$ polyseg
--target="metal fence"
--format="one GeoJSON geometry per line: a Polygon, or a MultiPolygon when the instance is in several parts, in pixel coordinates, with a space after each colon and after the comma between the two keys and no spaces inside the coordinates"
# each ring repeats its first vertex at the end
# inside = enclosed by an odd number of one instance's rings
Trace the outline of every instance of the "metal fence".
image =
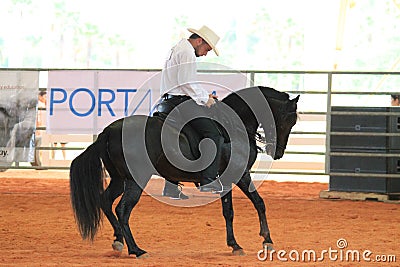
{"type": "MultiPolygon", "coordinates": [[[[301,95],[298,107],[299,119],[290,136],[289,143],[284,157],[280,160],[274,162],[270,170],[261,167],[256,169],[254,173],[287,174],[300,175],[304,177],[329,175],[329,157],[338,152],[331,152],[329,148],[331,134],[330,127],[332,111],[332,105],[365,106],[371,105],[390,106],[390,95],[400,93],[400,72],[365,72],[319,71],[267,71],[243,70],[239,72],[247,76],[249,81],[249,86],[260,85],[272,87],[280,91],[301,95]]],[[[97,136],[81,136],[86,141],[80,146],[69,145],[65,147],[56,147],[47,145],[36,148],[43,151],[60,153],[62,151],[69,153],[78,153],[86,148],[97,136]]],[[[48,166],[41,166],[47,169],[69,169],[70,159],[51,162],[48,166]]],[[[16,169],[35,169],[27,163],[20,163],[16,162],[7,168],[16,169]]],[[[29,70],[34,70],[45,73],[53,69],[1,69],[6,71],[29,70]]],[[[229,73],[229,70],[208,70],[204,72],[219,73],[229,73]]],[[[40,80],[40,90],[46,90],[46,86],[40,80]]],[[[161,71],[156,69],[148,70],[132,69],[132,71],[161,71]]],[[[45,127],[40,127],[37,131],[45,131],[45,127]]],[[[369,133],[376,136],[382,133],[369,133]]],[[[389,175],[398,178],[400,175],[389,175]]],[[[56,141],[67,141],[65,140],[52,140],[56,141]]],[[[384,156],[394,156],[385,154],[384,156]]]]}

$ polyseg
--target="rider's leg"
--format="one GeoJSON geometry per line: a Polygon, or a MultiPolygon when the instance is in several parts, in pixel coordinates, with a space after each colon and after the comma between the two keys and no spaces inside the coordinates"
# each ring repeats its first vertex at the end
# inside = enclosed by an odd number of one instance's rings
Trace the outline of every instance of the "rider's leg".
{"type": "MultiPolygon", "coordinates": [[[[223,143],[223,139],[219,131],[215,122],[208,117],[209,110],[207,107],[198,105],[188,97],[175,97],[165,101],[169,101],[180,110],[180,116],[183,116],[183,120],[188,122],[193,129],[203,138],[210,138],[214,143],[216,148],[216,152],[210,165],[202,171],[201,187],[201,191],[211,192],[209,191],[223,192],[222,184],[218,181],[214,182],[218,175],[221,151],[223,143]],[[180,106],[184,102],[184,104],[180,106]]],[[[204,152],[207,156],[207,151],[204,152]]],[[[207,146],[206,150],[210,148],[207,146]]]]}
{"type": "MultiPolygon", "coordinates": [[[[202,178],[200,182],[201,186],[201,191],[206,192],[214,191],[219,192],[223,191],[222,184],[218,181],[214,182],[218,175],[221,153],[223,142],[223,138],[220,133],[215,122],[210,119],[205,117],[200,117],[202,118],[197,118],[191,121],[190,124],[203,138],[208,138],[212,140],[215,144],[216,152],[213,158],[211,164],[207,168],[203,170],[202,174],[202,178]]],[[[211,150],[208,149],[211,147],[206,147],[204,153],[206,155],[212,155],[211,150]]]]}

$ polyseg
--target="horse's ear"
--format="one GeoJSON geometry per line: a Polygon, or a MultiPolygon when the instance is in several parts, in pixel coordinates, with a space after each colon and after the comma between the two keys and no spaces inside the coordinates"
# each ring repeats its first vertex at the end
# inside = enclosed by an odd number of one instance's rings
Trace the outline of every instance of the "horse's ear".
{"type": "Polygon", "coordinates": [[[292,100],[293,101],[296,103],[297,103],[300,97],[300,95],[297,96],[297,97],[292,100]]]}

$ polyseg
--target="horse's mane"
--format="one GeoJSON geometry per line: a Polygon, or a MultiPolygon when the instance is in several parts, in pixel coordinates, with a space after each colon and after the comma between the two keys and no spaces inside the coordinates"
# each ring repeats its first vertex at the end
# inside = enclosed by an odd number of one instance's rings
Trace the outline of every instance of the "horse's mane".
{"type": "MultiPolygon", "coordinates": [[[[249,139],[255,143],[255,141],[264,142],[264,138],[257,132],[258,125],[257,120],[250,107],[246,103],[240,96],[240,92],[248,90],[260,90],[262,94],[266,97],[267,101],[276,101],[285,102],[289,100],[289,96],[286,92],[281,92],[269,87],[259,86],[245,88],[231,93],[221,101],[226,104],[236,111],[243,122],[245,124],[249,139]]],[[[256,146],[259,151],[263,150],[258,146],[256,146]]]]}
{"type": "Polygon", "coordinates": [[[230,98],[236,98],[241,91],[249,90],[253,90],[257,89],[259,90],[266,96],[267,100],[270,99],[274,99],[282,101],[286,101],[289,100],[289,95],[285,92],[281,92],[269,87],[259,86],[254,86],[256,87],[252,87],[241,89],[237,91],[231,93],[223,99],[223,102],[229,102],[230,100],[230,98]]]}
{"type": "Polygon", "coordinates": [[[258,86],[258,87],[263,93],[267,98],[272,98],[278,100],[285,101],[289,100],[289,95],[285,92],[281,92],[269,87],[258,86]]]}

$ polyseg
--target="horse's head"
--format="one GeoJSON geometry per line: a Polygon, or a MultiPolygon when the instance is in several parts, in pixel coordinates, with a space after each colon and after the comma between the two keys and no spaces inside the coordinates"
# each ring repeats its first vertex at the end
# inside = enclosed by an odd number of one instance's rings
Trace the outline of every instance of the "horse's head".
{"type": "Polygon", "coordinates": [[[265,139],[266,143],[271,145],[266,147],[266,151],[268,155],[272,156],[275,160],[279,159],[283,157],[292,127],[296,124],[297,120],[297,103],[300,96],[298,96],[294,99],[290,99],[289,95],[284,92],[280,92],[272,88],[260,86],[257,86],[265,97],[269,104],[270,109],[272,112],[275,127],[269,127],[274,129],[275,131],[268,132],[264,127],[265,133],[265,139]]]}
{"type": "Polygon", "coordinates": [[[275,159],[281,159],[285,151],[291,129],[297,123],[297,103],[299,99],[299,96],[293,99],[289,99],[289,95],[286,93],[278,91],[272,88],[260,86],[255,86],[257,87],[246,88],[229,95],[223,99],[223,102],[231,107],[239,115],[246,127],[248,133],[250,137],[252,136],[257,140],[257,129],[261,123],[264,129],[265,139],[262,141],[272,145],[266,148],[268,154],[275,159]],[[265,115],[257,117],[257,111],[261,112],[265,112],[265,108],[258,111],[258,107],[265,104],[264,100],[260,100],[259,96],[254,97],[253,90],[257,90],[261,90],[260,91],[268,102],[269,108],[273,116],[273,118],[261,113],[258,113],[258,115],[265,115]],[[254,105],[250,108],[248,102],[254,105]],[[271,123],[272,119],[274,123],[271,123]]]}
{"type": "Polygon", "coordinates": [[[272,153],[275,160],[282,158],[284,154],[288,140],[292,127],[296,124],[297,120],[297,103],[300,96],[298,96],[291,100],[283,101],[279,100],[275,101],[275,100],[270,101],[270,103],[277,102],[276,105],[272,104],[271,109],[273,110],[275,122],[276,134],[276,148],[275,153],[272,153]]]}

